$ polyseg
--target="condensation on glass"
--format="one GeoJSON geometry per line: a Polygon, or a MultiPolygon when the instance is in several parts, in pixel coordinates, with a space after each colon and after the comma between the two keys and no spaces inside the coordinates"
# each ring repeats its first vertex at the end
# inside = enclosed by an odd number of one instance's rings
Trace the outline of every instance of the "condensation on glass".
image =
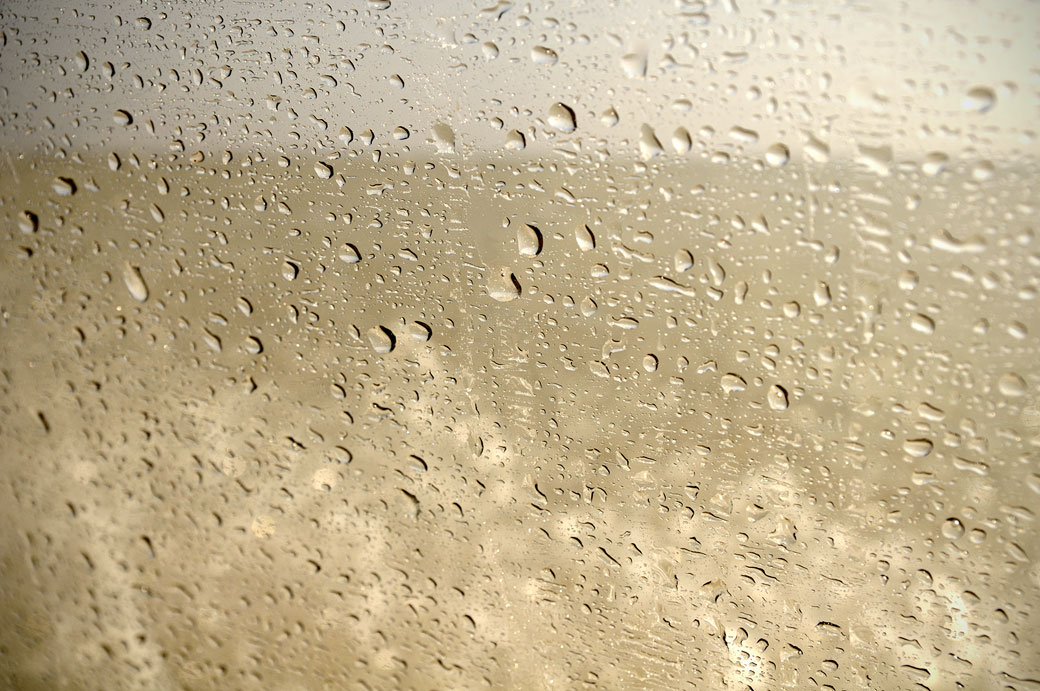
{"type": "Polygon", "coordinates": [[[505,2],[179,3],[12,0],[0,4],[0,524],[0,686],[16,689],[969,689],[1040,689],[1040,401],[1037,214],[1040,8],[1035,2],[505,2]]]}

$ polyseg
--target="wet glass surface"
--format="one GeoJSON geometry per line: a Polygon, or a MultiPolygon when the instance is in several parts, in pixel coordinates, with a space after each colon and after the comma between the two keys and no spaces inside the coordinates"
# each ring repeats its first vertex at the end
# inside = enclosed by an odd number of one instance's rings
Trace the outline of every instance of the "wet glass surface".
{"type": "Polygon", "coordinates": [[[1040,689],[1040,544],[1034,524],[1040,498],[1037,202],[1040,8],[1034,3],[575,3],[445,2],[81,4],[13,0],[0,5],[0,251],[0,687],[20,689],[1040,689]]]}

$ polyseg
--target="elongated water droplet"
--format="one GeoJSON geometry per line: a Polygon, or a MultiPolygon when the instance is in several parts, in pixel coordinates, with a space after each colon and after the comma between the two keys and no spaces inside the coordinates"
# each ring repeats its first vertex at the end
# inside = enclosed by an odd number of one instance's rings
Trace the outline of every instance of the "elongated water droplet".
{"type": "Polygon", "coordinates": [[[587,225],[582,224],[575,227],[575,239],[579,248],[583,251],[589,251],[594,249],[596,245],[595,237],[587,225]]]}
{"type": "Polygon", "coordinates": [[[536,256],[541,252],[542,246],[542,238],[541,233],[537,227],[527,224],[522,224],[517,227],[516,240],[519,253],[524,256],[536,256]]]}
{"type": "Polygon", "coordinates": [[[126,262],[123,267],[123,272],[124,282],[131,296],[136,300],[140,302],[145,302],[149,296],[149,291],[139,268],[126,262]]]}

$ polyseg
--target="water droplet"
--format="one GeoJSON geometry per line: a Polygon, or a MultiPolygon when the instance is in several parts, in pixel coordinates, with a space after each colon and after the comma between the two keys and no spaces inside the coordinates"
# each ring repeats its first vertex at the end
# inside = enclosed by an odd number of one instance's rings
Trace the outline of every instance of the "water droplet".
{"type": "Polygon", "coordinates": [[[731,373],[727,373],[722,376],[720,382],[723,391],[727,394],[746,390],[747,385],[745,380],[738,375],[731,373]]]}
{"type": "Polygon", "coordinates": [[[996,94],[991,88],[981,86],[973,88],[966,93],[962,101],[961,106],[963,110],[981,113],[985,113],[992,109],[996,102],[996,94]]]}
{"type": "Polygon", "coordinates": [[[361,255],[357,247],[350,243],[344,243],[339,247],[338,258],[345,263],[357,263],[361,261],[361,255]]]}
{"type": "Polygon", "coordinates": [[[518,130],[514,129],[507,133],[506,138],[505,147],[510,150],[519,151],[526,149],[526,137],[518,130]]]}
{"type": "Polygon", "coordinates": [[[77,187],[75,183],[72,179],[65,177],[56,177],[52,183],[52,188],[57,195],[64,197],[71,196],[76,193],[77,187]]]}
{"type": "Polygon", "coordinates": [[[678,154],[684,154],[690,151],[692,147],[692,138],[689,132],[684,127],[679,127],[672,133],[671,141],[673,148],[678,154]]]}
{"type": "Polygon", "coordinates": [[[521,296],[521,287],[515,276],[507,271],[503,271],[488,281],[488,294],[495,300],[501,302],[508,302],[516,299],[521,296]]]}
{"type": "Polygon", "coordinates": [[[536,46],[531,49],[531,58],[536,64],[543,65],[555,65],[559,59],[557,53],[553,50],[544,46],[536,46]]]}
{"type": "Polygon", "coordinates": [[[596,245],[595,237],[587,225],[582,224],[575,227],[575,239],[579,248],[583,251],[589,251],[594,249],[596,245]]]}
{"type": "Polygon", "coordinates": [[[145,302],[149,296],[149,291],[139,268],[128,263],[123,264],[123,272],[124,282],[131,296],[136,300],[140,302],[145,302]]]}
{"type": "Polygon", "coordinates": [[[321,179],[328,179],[332,177],[333,173],[333,168],[330,164],[323,162],[316,162],[314,165],[314,173],[321,179]]]}
{"type": "Polygon", "coordinates": [[[943,536],[950,540],[957,540],[964,534],[965,528],[962,522],[958,518],[952,517],[943,522],[941,531],[943,536]]]}
{"type": "Polygon", "coordinates": [[[769,389],[767,395],[768,404],[771,409],[779,411],[786,410],[789,406],[789,399],[787,391],[783,387],[774,384],[769,389]]]}
{"type": "Polygon", "coordinates": [[[536,256],[541,252],[542,246],[542,235],[537,227],[527,224],[520,224],[517,229],[516,238],[519,253],[524,256],[536,256]]]}
{"type": "Polygon", "coordinates": [[[980,182],[991,180],[996,174],[996,167],[991,161],[985,160],[979,162],[972,167],[972,178],[980,182]]]}
{"type": "Polygon", "coordinates": [[[933,448],[933,444],[930,440],[921,438],[922,439],[909,439],[904,441],[903,445],[903,449],[906,454],[912,457],[918,458],[922,458],[930,454],[933,448]]]}
{"type": "Polygon", "coordinates": [[[677,272],[684,272],[694,267],[694,257],[688,250],[680,249],[675,252],[673,260],[673,266],[677,272]]]}
{"type": "Polygon", "coordinates": [[[814,302],[817,307],[822,307],[831,303],[831,296],[829,286],[823,282],[819,282],[814,290],[813,296],[814,302]]]}
{"type": "Polygon", "coordinates": [[[1000,393],[1008,397],[1020,397],[1026,394],[1028,389],[1025,381],[1019,374],[1012,372],[1007,372],[1000,377],[998,381],[998,388],[1000,393]]]}
{"type": "Polygon", "coordinates": [[[766,150],[765,157],[767,164],[773,167],[781,167],[787,164],[790,159],[790,153],[786,145],[779,143],[775,143],[766,150]]]}
{"type": "Polygon", "coordinates": [[[253,336],[249,336],[245,340],[243,347],[246,352],[251,355],[257,355],[263,353],[263,345],[259,338],[253,336]]]}
{"type": "Polygon", "coordinates": [[[39,220],[37,215],[30,211],[23,211],[19,216],[18,224],[20,231],[24,234],[32,234],[38,231],[39,225],[39,220]]]}
{"type": "Polygon", "coordinates": [[[383,353],[390,353],[394,348],[397,340],[391,330],[384,326],[380,326],[369,328],[367,335],[370,345],[376,352],[383,353]]]}
{"type": "Polygon", "coordinates": [[[942,173],[946,168],[950,159],[946,154],[939,152],[934,152],[927,155],[922,163],[922,170],[926,175],[934,177],[942,173]]]}
{"type": "Polygon", "coordinates": [[[638,78],[646,76],[648,67],[648,53],[644,50],[638,50],[621,56],[620,64],[625,75],[631,78],[638,78]]]}
{"type": "Polygon", "coordinates": [[[663,154],[663,148],[654,131],[648,124],[642,124],[640,130],[639,144],[640,152],[644,159],[649,159],[663,154]]]}
{"type": "Polygon", "coordinates": [[[934,334],[935,329],[935,323],[931,318],[923,314],[914,314],[911,320],[911,326],[916,331],[928,335],[934,334]]]}
{"type": "Polygon", "coordinates": [[[446,124],[441,123],[434,126],[432,131],[433,141],[436,146],[439,153],[454,153],[456,149],[456,139],[454,131],[446,124]]]}
{"type": "Polygon", "coordinates": [[[406,332],[414,341],[421,342],[429,341],[432,336],[432,328],[426,323],[419,321],[414,321],[408,325],[406,332]]]}
{"type": "Polygon", "coordinates": [[[830,158],[830,148],[823,142],[813,136],[810,135],[804,149],[805,153],[809,158],[818,163],[827,163],[830,158]]]}
{"type": "Polygon", "coordinates": [[[576,119],[574,111],[568,106],[558,102],[549,107],[548,114],[548,124],[555,129],[561,132],[568,133],[573,132],[576,128],[576,119]]]}

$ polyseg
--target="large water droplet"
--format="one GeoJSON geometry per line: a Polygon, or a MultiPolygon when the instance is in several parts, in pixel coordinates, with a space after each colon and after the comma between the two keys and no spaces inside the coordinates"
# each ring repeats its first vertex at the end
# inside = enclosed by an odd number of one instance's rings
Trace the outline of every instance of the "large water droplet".
{"type": "Polygon", "coordinates": [[[391,330],[381,325],[370,328],[367,332],[367,336],[370,344],[375,351],[381,353],[390,353],[394,348],[397,340],[391,330]]]}
{"type": "Polygon", "coordinates": [[[123,264],[123,274],[124,282],[131,296],[136,300],[140,302],[145,302],[149,296],[149,291],[144,279],[139,268],[128,263],[123,264]]]}
{"type": "Polygon", "coordinates": [[[987,87],[980,86],[971,89],[966,93],[961,104],[963,110],[985,113],[992,109],[996,102],[996,95],[994,91],[987,87]]]}
{"type": "Polygon", "coordinates": [[[338,258],[342,261],[348,263],[357,263],[361,261],[361,255],[357,247],[350,243],[344,243],[339,247],[338,258]]]}
{"type": "Polygon", "coordinates": [[[587,225],[581,224],[575,228],[575,239],[579,248],[583,251],[589,251],[594,249],[596,245],[595,237],[587,225]]]}
{"type": "Polygon", "coordinates": [[[558,102],[549,107],[548,114],[548,122],[551,127],[561,132],[568,133],[573,132],[576,128],[576,119],[574,111],[567,105],[558,102]]]}
{"type": "Polygon", "coordinates": [[[1000,377],[998,381],[998,388],[1000,393],[1008,397],[1020,397],[1026,394],[1028,389],[1025,381],[1019,374],[1012,372],[1007,372],[1000,377]]]}
{"type": "Polygon", "coordinates": [[[524,256],[536,256],[541,252],[542,246],[542,237],[538,228],[528,224],[522,224],[517,227],[516,238],[519,253],[524,256]]]}
{"type": "Polygon", "coordinates": [[[515,276],[507,271],[503,271],[488,282],[488,294],[497,301],[502,302],[508,302],[519,298],[521,294],[521,287],[515,276]]]}
{"type": "Polygon", "coordinates": [[[782,386],[774,384],[769,389],[767,395],[768,404],[771,409],[779,411],[786,410],[789,406],[789,399],[787,391],[782,386]]]}
{"type": "Polygon", "coordinates": [[[781,167],[787,164],[790,159],[790,153],[786,145],[782,143],[775,143],[766,150],[765,157],[766,163],[773,167],[781,167]]]}

